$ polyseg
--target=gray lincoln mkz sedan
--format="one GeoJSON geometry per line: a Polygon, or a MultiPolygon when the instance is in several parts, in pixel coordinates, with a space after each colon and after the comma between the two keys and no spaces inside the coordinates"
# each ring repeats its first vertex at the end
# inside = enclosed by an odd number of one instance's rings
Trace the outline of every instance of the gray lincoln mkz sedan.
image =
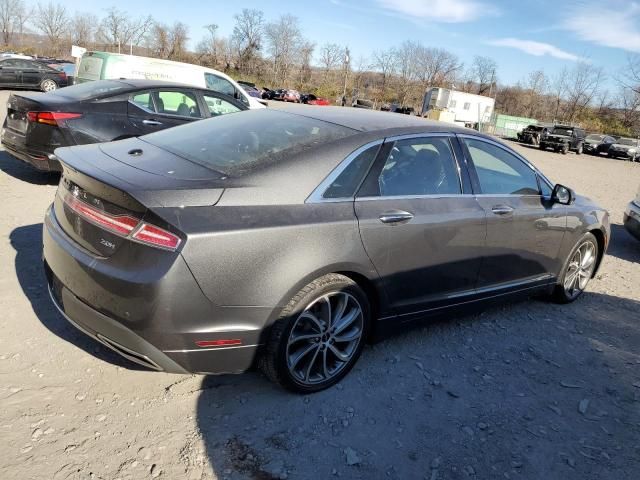
{"type": "Polygon", "coordinates": [[[270,378],[295,391],[312,392],[331,386],[347,374],[357,360],[367,339],[384,336],[391,326],[496,300],[544,293],[560,302],[571,302],[581,294],[599,266],[611,235],[607,211],[563,186],[554,185],[520,155],[494,139],[469,130],[404,115],[334,107],[292,107],[278,111],[271,109],[236,113],[114,143],[57,149],[64,170],[55,200],[45,217],[44,260],[52,300],[68,320],[84,332],[133,361],[164,372],[239,373],[257,363],[270,378]]]}

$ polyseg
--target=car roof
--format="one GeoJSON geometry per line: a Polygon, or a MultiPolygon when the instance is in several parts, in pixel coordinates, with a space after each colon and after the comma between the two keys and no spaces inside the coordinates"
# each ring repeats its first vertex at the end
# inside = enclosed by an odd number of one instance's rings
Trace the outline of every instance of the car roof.
{"type": "Polygon", "coordinates": [[[463,133],[470,133],[468,129],[451,124],[425,119],[420,117],[388,112],[337,106],[316,107],[303,105],[278,104],[275,109],[302,116],[339,125],[363,132],[371,132],[403,128],[412,129],[419,128],[425,131],[463,133]]]}
{"type": "Polygon", "coordinates": [[[187,84],[176,82],[164,81],[160,80],[140,79],[114,79],[110,80],[105,80],[107,81],[120,83],[124,85],[127,85],[133,88],[160,88],[164,87],[169,88],[188,88],[194,90],[201,90],[205,91],[208,89],[187,84]]]}

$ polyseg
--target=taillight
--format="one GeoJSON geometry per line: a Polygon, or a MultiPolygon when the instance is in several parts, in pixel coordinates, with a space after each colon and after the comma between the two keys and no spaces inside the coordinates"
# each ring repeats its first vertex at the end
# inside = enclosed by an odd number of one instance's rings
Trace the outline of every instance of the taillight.
{"type": "Polygon", "coordinates": [[[50,125],[57,126],[61,122],[68,120],[80,118],[83,116],[79,113],[59,112],[44,112],[28,111],[27,114],[27,118],[30,122],[50,125]]]}
{"type": "Polygon", "coordinates": [[[114,234],[140,243],[168,250],[175,251],[182,241],[178,236],[161,228],[142,221],[140,219],[127,215],[113,215],[98,209],[82,201],[68,192],[64,197],[64,202],[68,207],[85,220],[114,234]]]}
{"type": "Polygon", "coordinates": [[[143,243],[174,250],[179,246],[181,239],[175,235],[163,229],[146,223],[143,223],[134,233],[131,238],[143,243]]]}

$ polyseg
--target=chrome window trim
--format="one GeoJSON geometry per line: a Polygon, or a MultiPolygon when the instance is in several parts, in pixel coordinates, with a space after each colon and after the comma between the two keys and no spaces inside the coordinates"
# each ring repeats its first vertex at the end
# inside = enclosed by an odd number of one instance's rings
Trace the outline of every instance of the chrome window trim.
{"type": "Polygon", "coordinates": [[[375,196],[357,197],[355,201],[364,201],[387,200],[402,200],[425,199],[455,198],[468,198],[472,199],[476,196],[472,194],[465,194],[461,193],[459,194],[439,194],[417,195],[407,195],[385,196],[375,196]]]}
{"type": "Polygon", "coordinates": [[[379,139],[360,146],[352,152],[333,169],[329,174],[313,191],[304,202],[307,203],[313,204],[320,203],[333,203],[349,201],[353,201],[355,194],[348,197],[330,198],[324,198],[324,194],[326,191],[342,172],[362,153],[370,148],[383,143],[385,139],[379,139]]]}
{"type": "MultiPolygon", "coordinates": [[[[467,138],[487,143],[495,146],[513,155],[520,160],[543,180],[553,191],[554,185],[543,173],[524,157],[520,154],[506,145],[488,138],[469,134],[458,134],[458,137],[462,139],[467,138]]],[[[480,196],[482,195],[497,196],[499,195],[483,194],[478,194],[480,196]]],[[[469,160],[473,163],[473,159],[469,160]]],[[[512,195],[515,196],[522,196],[520,195],[512,195]]]]}

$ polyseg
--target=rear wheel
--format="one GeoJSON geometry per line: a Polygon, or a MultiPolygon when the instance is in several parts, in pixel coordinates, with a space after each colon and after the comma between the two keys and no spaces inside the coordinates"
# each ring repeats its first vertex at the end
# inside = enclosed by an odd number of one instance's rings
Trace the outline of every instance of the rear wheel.
{"type": "Polygon", "coordinates": [[[593,234],[587,232],[580,240],[571,252],[559,281],[555,288],[553,296],[555,301],[559,303],[569,303],[577,299],[584,291],[595,270],[599,252],[597,240],[593,234]]]}
{"type": "Polygon", "coordinates": [[[330,274],[319,278],[307,285],[293,297],[271,329],[270,335],[266,348],[259,361],[260,367],[270,379],[288,389],[301,393],[311,393],[325,389],[340,381],[351,369],[361,354],[370,327],[370,308],[368,300],[362,289],[348,277],[336,274],[330,274]]]}
{"type": "Polygon", "coordinates": [[[579,144],[576,150],[576,154],[579,155],[581,155],[583,152],[583,144],[579,144]]]}
{"type": "Polygon", "coordinates": [[[45,79],[41,82],[40,87],[43,92],[48,92],[56,90],[58,87],[57,83],[54,80],[50,79],[45,79]]]}
{"type": "Polygon", "coordinates": [[[563,145],[565,146],[561,147],[561,152],[564,156],[565,155],[568,153],[569,149],[568,145],[563,145]]]}

